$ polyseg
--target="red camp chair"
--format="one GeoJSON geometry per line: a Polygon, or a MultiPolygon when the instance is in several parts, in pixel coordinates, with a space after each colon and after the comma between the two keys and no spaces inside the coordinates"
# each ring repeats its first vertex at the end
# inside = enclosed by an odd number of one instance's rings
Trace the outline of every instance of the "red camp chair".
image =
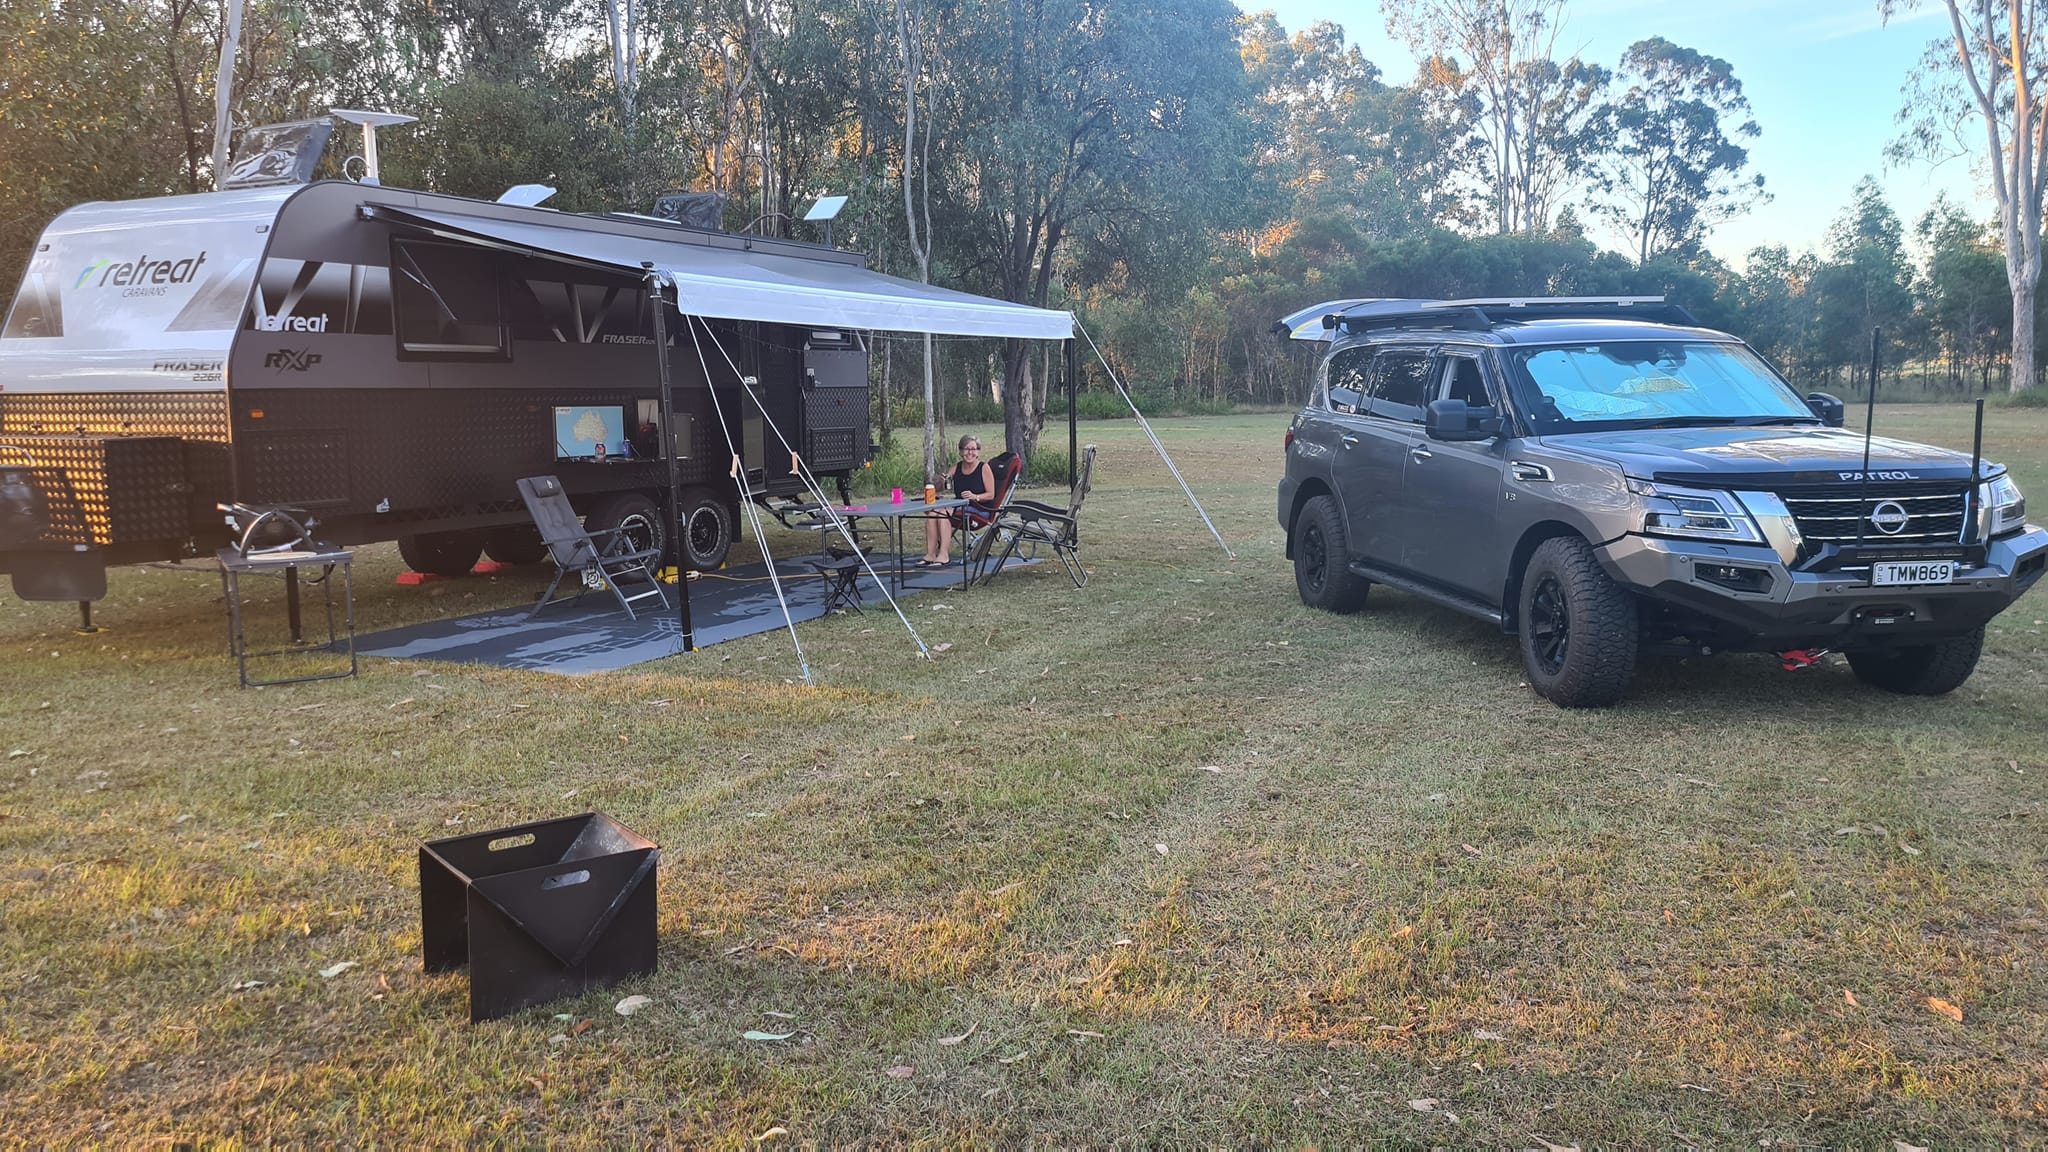
{"type": "Polygon", "coordinates": [[[996,534],[995,523],[998,516],[1008,505],[1024,466],[1024,458],[1011,451],[1005,451],[990,459],[989,463],[994,485],[994,498],[985,509],[963,509],[964,524],[962,528],[963,539],[958,543],[970,580],[978,579],[982,568],[987,562],[996,534]]]}

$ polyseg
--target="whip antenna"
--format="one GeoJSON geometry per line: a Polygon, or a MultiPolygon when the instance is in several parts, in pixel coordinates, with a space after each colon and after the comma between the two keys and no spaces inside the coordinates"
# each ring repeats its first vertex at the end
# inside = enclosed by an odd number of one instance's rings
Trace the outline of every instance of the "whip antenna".
{"type": "Polygon", "coordinates": [[[1857,522],[1856,548],[1859,555],[1864,542],[1865,525],[1869,520],[1867,501],[1870,476],[1869,471],[1874,415],[1879,369],[1881,326],[1872,329],[1869,388],[1866,406],[1866,422],[1859,492],[1857,500],[1858,515],[1857,522]]]}

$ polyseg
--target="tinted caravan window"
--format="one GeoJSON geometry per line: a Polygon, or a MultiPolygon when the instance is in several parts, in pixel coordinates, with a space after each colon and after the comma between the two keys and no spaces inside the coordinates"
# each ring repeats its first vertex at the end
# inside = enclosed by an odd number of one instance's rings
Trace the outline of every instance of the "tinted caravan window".
{"type": "Polygon", "coordinates": [[[394,318],[401,354],[412,356],[504,359],[510,355],[503,322],[497,256],[486,250],[461,246],[398,241],[393,244],[392,272],[394,318]]]}

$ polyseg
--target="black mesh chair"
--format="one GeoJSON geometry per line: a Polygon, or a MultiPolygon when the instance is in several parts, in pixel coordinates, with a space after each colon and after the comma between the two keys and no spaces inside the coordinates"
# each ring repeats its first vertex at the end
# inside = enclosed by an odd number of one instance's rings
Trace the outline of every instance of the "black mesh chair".
{"type": "Polygon", "coordinates": [[[581,584],[573,601],[598,584],[610,589],[631,619],[638,619],[632,605],[649,598],[657,598],[665,610],[668,606],[666,595],[651,566],[658,562],[660,549],[635,549],[619,528],[587,532],[558,480],[551,475],[517,480],[517,488],[558,571],[545,593],[529,615],[529,620],[554,601],[555,592],[566,575],[577,572],[581,584]],[[646,586],[644,590],[629,594],[622,584],[626,579],[646,586]]]}
{"type": "Polygon", "coordinates": [[[1029,500],[1012,500],[993,526],[992,536],[1000,538],[1003,547],[983,578],[984,583],[992,582],[1007,562],[1023,548],[1051,547],[1077,589],[1085,586],[1089,576],[1079,559],[1078,517],[1085,498],[1092,489],[1092,476],[1097,450],[1096,445],[1087,445],[1084,449],[1075,487],[1068,508],[1059,508],[1029,500]]]}

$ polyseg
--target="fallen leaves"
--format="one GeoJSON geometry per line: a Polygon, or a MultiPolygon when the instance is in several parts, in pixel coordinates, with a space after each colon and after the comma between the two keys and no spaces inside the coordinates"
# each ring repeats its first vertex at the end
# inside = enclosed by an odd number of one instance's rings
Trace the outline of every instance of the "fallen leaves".
{"type": "Polygon", "coordinates": [[[885,1075],[893,1079],[909,1079],[915,1075],[914,1067],[907,1065],[896,1065],[885,1069],[885,1075]]]}
{"type": "Polygon", "coordinates": [[[1406,939],[1413,935],[1413,926],[1404,924],[1393,932],[1389,938],[1393,940],[1401,940],[1406,939]]]}
{"type": "Polygon", "coordinates": [[[963,1043],[974,1035],[978,1029],[978,1021],[971,1024],[967,1031],[958,1035],[940,1038],[936,1041],[939,1046],[957,1046],[963,1043]]]}
{"type": "Polygon", "coordinates": [[[1957,1023],[1963,1022],[1964,1012],[1960,1007],[1940,998],[1929,996],[1924,1001],[1926,1006],[1932,1011],[1948,1018],[1957,1023]]]}
{"type": "Polygon", "coordinates": [[[742,1034],[742,1039],[749,1041],[762,1042],[779,1042],[791,1039],[799,1034],[797,1031],[774,1033],[756,1030],[748,1030],[742,1034]]]}
{"type": "Polygon", "coordinates": [[[789,1135],[788,1128],[778,1125],[767,1129],[753,1138],[754,1143],[765,1143],[789,1135]]]}
{"type": "Polygon", "coordinates": [[[1860,1004],[1852,991],[1848,989],[1843,989],[1843,998],[1845,1003],[1851,1007],[1860,1007],[1860,1004]]]}
{"type": "Polygon", "coordinates": [[[1154,850],[1162,857],[1169,855],[1169,847],[1164,843],[1154,843],[1154,850]]]}
{"type": "Polygon", "coordinates": [[[331,966],[320,970],[319,974],[322,978],[331,979],[354,967],[358,966],[358,962],[352,961],[342,961],[331,966]]]}
{"type": "Polygon", "coordinates": [[[623,999],[615,1005],[615,1012],[622,1016],[630,1016],[644,1009],[652,1004],[651,998],[643,995],[633,995],[623,999]]]}
{"type": "Polygon", "coordinates": [[[1413,1110],[1426,1113],[1436,1111],[1439,1101],[1435,1098],[1419,1098],[1406,1100],[1407,1105],[1413,1110]]]}

